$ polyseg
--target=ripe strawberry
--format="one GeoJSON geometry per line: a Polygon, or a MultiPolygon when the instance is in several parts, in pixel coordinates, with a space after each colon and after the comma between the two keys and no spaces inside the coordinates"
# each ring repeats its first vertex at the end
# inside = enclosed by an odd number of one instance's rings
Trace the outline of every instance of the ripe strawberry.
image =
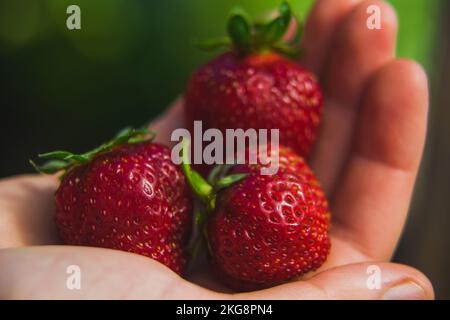
{"type": "Polygon", "coordinates": [[[326,259],[330,248],[330,240],[328,234],[330,223],[330,216],[327,201],[318,181],[303,159],[285,147],[281,147],[279,154],[279,171],[273,175],[262,175],[260,170],[263,166],[246,164],[238,165],[231,169],[232,176],[216,179],[213,185],[206,182],[197,174],[193,173],[187,165],[183,166],[188,179],[195,192],[207,205],[209,209],[206,218],[205,230],[211,261],[221,280],[230,287],[242,291],[260,289],[288,281],[320,267],[326,259]]]}
{"type": "Polygon", "coordinates": [[[172,163],[169,149],[162,145],[153,143],[144,137],[147,133],[143,130],[125,129],[115,139],[91,152],[79,155],[59,151],[40,156],[49,159],[55,159],[42,167],[38,167],[39,171],[49,173],[66,170],[56,194],[56,222],[62,238],[66,244],[102,247],[116,249],[135,253],[150,257],[164,264],[179,274],[183,271],[186,261],[185,245],[190,234],[192,221],[191,213],[192,207],[190,192],[181,169],[172,163]]]}
{"type": "Polygon", "coordinates": [[[207,42],[205,46],[214,47],[220,45],[228,45],[231,50],[219,56],[203,66],[192,75],[187,87],[184,104],[187,126],[192,130],[193,121],[197,120],[202,121],[204,129],[213,128],[219,129],[224,133],[226,129],[280,129],[280,143],[291,148],[302,156],[308,157],[318,134],[319,125],[323,106],[323,97],[316,77],[294,61],[277,53],[293,54],[291,50],[281,39],[287,29],[291,19],[291,12],[288,4],[284,2],[280,8],[280,16],[264,25],[256,24],[252,26],[242,14],[238,13],[231,16],[228,25],[229,39],[215,42],[207,42]]]}

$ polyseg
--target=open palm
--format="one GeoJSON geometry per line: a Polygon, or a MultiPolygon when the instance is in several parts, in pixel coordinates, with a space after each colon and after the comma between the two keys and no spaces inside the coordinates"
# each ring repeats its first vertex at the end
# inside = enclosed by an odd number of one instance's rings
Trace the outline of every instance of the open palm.
{"type": "MultiPolygon", "coordinates": [[[[412,61],[394,59],[397,23],[393,9],[381,0],[319,0],[315,5],[306,24],[303,45],[305,54],[301,62],[319,76],[326,95],[326,103],[321,136],[311,161],[312,166],[330,199],[333,218],[331,253],[326,263],[318,271],[304,279],[262,291],[233,295],[216,291],[217,285],[204,277],[210,273],[206,270],[192,276],[192,281],[202,284],[205,288],[181,278],[164,266],[148,258],[113,250],[82,247],[57,246],[60,242],[53,221],[53,195],[58,183],[55,177],[27,176],[7,179],[0,182],[0,249],[0,298],[252,298],[276,299],[281,298],[308,299],[345,298],[433,298],[433,290],[428,280],[420,272],[405,266],[388,263],[404,226],[422,153],[426,130],[428,103],[427,79],[421,67],[412,61]],[[82,290],[68,290],[65,285],[67,276],[66,269],[69,265],[79,265],[82,273],[82,290]],[[368,7],[373,4],[380,6],[382,22],[380,30],[369,30],[366,25],[368,7]],[[381,289],[371,291],[367,285],[367,267],[375,264],[381,271],[381,289]]],[[[172,130],[183,126],[181,101],[177,101],[162,117],[152,124],[162,142],[166,142],[172,130]]]]}

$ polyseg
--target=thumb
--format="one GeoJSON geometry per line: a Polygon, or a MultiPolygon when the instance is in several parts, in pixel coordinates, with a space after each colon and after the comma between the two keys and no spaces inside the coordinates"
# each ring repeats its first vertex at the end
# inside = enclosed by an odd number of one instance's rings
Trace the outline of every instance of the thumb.
{"type": "Polygon", "coordinates": [[[172,133],[175,129],[183,128],[185,127],[184,118],[183,102],[182,98],[179,98],[170,105],[164,113],[149,123],[149,129],[150,129],[157,133],[155,141],[168,145],[174,145],[171,141],[171,137],[172,133]]]}
{"type": "Polygon", "coordinates": [[[329,299],[355,299],[362,300],[366,299],[409,300],[419,300],[434,299],[434,294],[433,289],[429,280],[420,272],[408,266],[391,263],[363,263],[347,265],[331,269],[324,271],[305,281],[299,281],[283,285],[273,288],[250,293],[245,293],[234,296],[239,299],[298,299],[303,300],[316,299],[320,300],[329,299]]]}

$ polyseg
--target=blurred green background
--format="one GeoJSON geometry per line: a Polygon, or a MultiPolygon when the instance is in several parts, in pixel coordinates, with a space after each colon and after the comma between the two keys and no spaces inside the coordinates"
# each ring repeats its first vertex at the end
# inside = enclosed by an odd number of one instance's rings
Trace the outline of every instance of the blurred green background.
{"type": "MultiPolygon", "coordinates": [[[[130,124],[139,125],[156,116],[183,90],[190,72],[210,56],[193,48],[190,41],[223,34],[227,14],[233,6],[240,5],[253,15],[263,13],[279,4],[278,0],[217,0],[213,2],[205,0],[94,0],[0,0],[0,153],[0,178],[32,171],[26,160],[40,152],[57,149],[85,150],[103,141],[120,128],[130,124]],[[82,30],[70,31],[66,28],[66,8],[72,4],[80,5],[82,15],[82,30]]],[[[408,225],[395,259],[400,262],[410,264],[424,271],[432,280],[439,298],[450,298],[449,254],[450,202],[446,195],[450,189],[450,156],[447,140],[450,135],[450,113],[445,107],[449,105],[449,94],[445,86],[450,69],[449,36],[450,5],[448,0],[391,0],[399,15],[400,24],[398,55],[415,59],[424,65],[430,77],[432,92],[432,105],[427,149],[408,225]]],[[[314,0],[290,1],[299,16],[305,17],[314,0]]]]}

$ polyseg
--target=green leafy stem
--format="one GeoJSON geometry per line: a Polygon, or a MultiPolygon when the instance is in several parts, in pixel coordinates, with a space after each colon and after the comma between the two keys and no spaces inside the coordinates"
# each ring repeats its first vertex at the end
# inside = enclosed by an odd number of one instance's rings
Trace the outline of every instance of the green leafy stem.
{"type": "Polygon", "coordinates": [[[231,169],[232,165],[217,165],[212,169],[207,181],[200,174],[191,168],[189,158],[189,150],[190,144],[188,140],[183,140],[181,154],[183,171],[188,182],[196,197],[200,200],[204,207],[203,210],[199,210],[196,214],[195,219],[195,227],[197,230],[197,237],[193,240],[189,249],[191,257],[191,264],[196,258],[203,243],[203,240],[207,238],[206,230],[205,226],[206,226],[207,215],[213,212],[216,206],[217,195],[220,191],[233,185],[241,181],[247,177],[247,174],[235,174],[227,175],[228,171],[231,169]]]}
{"type": "Polygon", "coordinates": [[[130,127],[126,127],[119,132],[113,139],[85,153],[77,154],[67,151],[55,151],[37,155],[42,159],[49,160],[41,166],[30,160],[30,164],[39,172],[45,174],[52,174],[61,171],[66,171],[75,166],[86,163],[92,160],[97,155],[109,151],[118,146],[126,144],[131,144],[149,141],[153,140],[155,135],[154,133],[145,128],[137,129],[130,127]]]}
{"type": "Polygon", "coordinates": [[[233,49],[243,55],[256,52],[263,52],[269,50],[276,51],[291,57],[295,57],[299,55],[298,43],[302,35],[303,25],[293,14],[289,3],[285,1],[278,8],[279,14],[278,16],[266,22],[258,22],[252,23],[248,15],[241,9],[236,9],[232,11],[228,20],[227,30],[228,36],[203,41],[196,43],[199,48],[209,51],[224,48],[233,49]],[[296,20],[298,26],[297,33],[293,40],[289,43],[283,42],[283,37],[286,33],[293,18],[296,20]]]}

